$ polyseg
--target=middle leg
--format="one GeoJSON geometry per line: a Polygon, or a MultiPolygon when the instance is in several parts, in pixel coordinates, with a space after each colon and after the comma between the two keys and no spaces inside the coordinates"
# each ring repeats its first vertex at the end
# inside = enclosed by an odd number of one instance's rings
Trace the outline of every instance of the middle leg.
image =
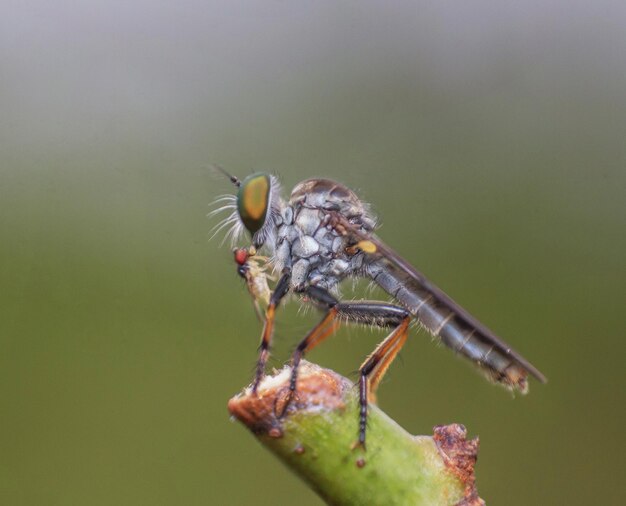
{"type": "Polygon", "coordinates": [[[380,381],[391,363],[406,341],[410,319],[410,313],[402,307],[382,302],[359,301],[355,302],[339,302],[328,292],[317,287],[309,287],[307,294],[317,305],[326,308],[326,313],[318,325],[316,325],[298,345],[292,356],[292,370],[289,399],[283,410],[283,414],[296,392],[297,387],[298,367],[304,355],[335,332],[342,321],[355,322],[376,326],[395,329],[374,351],[360,367],[360,395],[359,444],[365,447],[365,439],[367,419],[368,402],[374,395],[380,381]]]}

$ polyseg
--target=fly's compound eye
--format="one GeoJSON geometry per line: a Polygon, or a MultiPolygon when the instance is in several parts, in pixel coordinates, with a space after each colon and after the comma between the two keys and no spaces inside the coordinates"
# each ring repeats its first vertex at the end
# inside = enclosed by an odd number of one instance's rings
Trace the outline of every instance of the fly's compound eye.
{"type": "Polygon", "coordinates": [[[237,206],[239,215],[244,225],[252,236],[263,227],[267,217],[269,204],[271,183],[269,175],[258,173],[247,177],[240,186],[237,198],[237,206]]]}

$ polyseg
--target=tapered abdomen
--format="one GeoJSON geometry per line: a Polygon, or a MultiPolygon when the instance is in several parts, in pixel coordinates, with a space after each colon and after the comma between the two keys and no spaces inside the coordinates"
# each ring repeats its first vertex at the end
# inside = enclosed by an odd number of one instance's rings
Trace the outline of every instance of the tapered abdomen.
{"type": "Polygon", "coordinates": [[[525,393],[528,388],[527,379],[528,373],[545,383],[545,378],[537,369],[509,346],[476,320],[418,272],[413,270],[410,266],[404,267],[381,258],[368,267],[368,274],[376,283],[399,302],[432,334],[438,337],[447,346],[459,354],[471,360],[485,371],[490,379],[505,386],[525,393]]]}

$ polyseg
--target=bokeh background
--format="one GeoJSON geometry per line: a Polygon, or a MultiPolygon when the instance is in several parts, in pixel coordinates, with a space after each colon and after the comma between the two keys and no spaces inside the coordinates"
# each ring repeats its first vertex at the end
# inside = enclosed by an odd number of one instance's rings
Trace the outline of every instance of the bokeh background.
{"type": "MultiPolygon", "coordinates": [[[[491,505],[625,504],[624,430],[626,233],[626,6],[621,1],[429,2],[195,1],[34,1],[0,4],[0,499],[2,505],[232,505],[321,504],[319,499],[227,416],[226,401],[251,379],[260,329],[227,247],[209,239],[209,202],[233,188],[206,168],[215,161],[243,177],[255,168],[279,173],[287,193],[301,179],[316,176],[334,177],[357,190],[382,218],[381,236],[439,285],[522,352],[550,378],[546,386],[532,382],[530,395],[519,399],[485,382],[472,368],[416,331],[380,390],[381,406],[412,433],[430,433],[432,425],[460,421],[481,438],[478,490],[491,505]]],[[[313,352],[310,359],[350,375],[382,335],[352,328],[313,352]]],[[[317,315],[300,313],[293,302],[279,316],[274,365],[280,365],[317,315]]]]}

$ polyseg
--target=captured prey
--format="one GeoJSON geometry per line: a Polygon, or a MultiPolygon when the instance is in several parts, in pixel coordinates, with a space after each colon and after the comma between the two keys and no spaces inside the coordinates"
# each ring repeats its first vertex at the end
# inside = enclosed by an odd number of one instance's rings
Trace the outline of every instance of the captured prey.
{"type": "Polygon", "coordinates": [[[472,361],[493,381],[513,390],[527,392],[529,375],[544,383],[546,377],[528,361],[462,308],[374,234],[377,222],[368,205],[360,200],[354,192],[342,184],[326,179],[310,179],[297,184],[287,201],[281,198],[279,182],[274,176],[262,173],[251,174],[244,181],[225,173],[238,189],[236,195],[223,196],[218,201],[226,203],[218,210],[231,212],[217,227],[231,226],[229,232],[236,241],[246,229],[251,239],[251,247],[234,250],[239,273],[245,280],[256,306],[263,302],[265,313],[259,356],[251,390],[256,393],[269,357],[277,308],[286,295],[292,293],[323,311],[323,318],[300,342],[293,353],[289,399],[297,393],[298,367],[304,355],[334,333],[342,323],[353,322],[389,329],[389,334],[362,363],[359,369],[359,445],[365,446],[367,424],[368,402],[374,402],[377,386],[408,337],[409,324],[414,320],[454,351],[472,361]],[[367,278],[389,294],[394,301],[342,301],[338,295],[339,283],[349,278],[367,278]],[[266,267],[280,275],[272,291],[267,288],[266,267]],[[256,251],[265,250],[268,258],[262,262],[255,259],[256,251]]]}
{"type": "Polygon", "coordinates": [[[263,308],[268,306],[271,295],[271,291],[268,284],[268,279],[274,280],[273,276],[267,275],[266,271],[268,258],[256,255],[255,248],[235,248],[233,251],[235,261],[237,265],[237,272],[244,280],[249,293],[252,299],[254,308],[258,318],[262,322],[264,321],[263,312],[263,308]]]}

